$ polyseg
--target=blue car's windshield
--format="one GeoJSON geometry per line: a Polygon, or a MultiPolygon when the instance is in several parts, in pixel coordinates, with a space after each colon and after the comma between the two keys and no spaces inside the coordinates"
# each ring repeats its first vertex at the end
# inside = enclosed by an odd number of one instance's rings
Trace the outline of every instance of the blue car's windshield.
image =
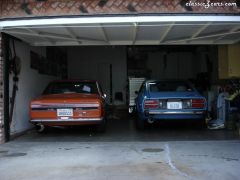
{"type": "Polygon", "coordinates": [[[152,92],[175,92],[173,91],[178,92],[189,92],[193,91],[193,89],[187,82],[183,81],[155,81],[147,83],[149,84],[149,91],[152,92]]]}

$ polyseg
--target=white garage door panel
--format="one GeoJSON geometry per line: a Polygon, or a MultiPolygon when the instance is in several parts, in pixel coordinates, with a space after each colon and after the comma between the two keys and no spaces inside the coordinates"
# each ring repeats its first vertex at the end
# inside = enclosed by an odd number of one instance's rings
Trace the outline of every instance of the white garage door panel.
{"type": "Polygon", "coordinates": [[[240,32],[231,34],[225,36],[224,39],[235,40],[240,37],[240,32]]]}
{"type": "Polygon", "coordinates": [[[110,40],[114,41],[119,40],[119,41],[130,40],[132,39],[133,35],[134,28],[130,26],[123,27],[117,26],[119,27],[108,27],[108,26],[104,28],[107,36],[110,40]]]}
{"type": "Polygon", "coordinates": [[[90,39],[103,40],[101,41],[105,40],[104,32],[102,31],[104,31],[102,27],[100,26],[90,26],[92,27],[87,26],[85,27],[72,27],[67,29],[69,29],[69,33],[73,33],[76,37],[88,39],[88,38],[90,39]]]}
{"type": "Polygon", "coordinates": [[[165,41],[172,40],[181,39],[181,38],[185,39],[190,37],[188,36],[191,36],[203,26],[200,25],[176,25],[172,27],[165,39],[165,41]]]}
{"type": "Polygon", "coordinates": [[[31,32],[31,31],[34,32],[39,33],[46,34],[50,33],[48,34],[54,34],[65,35],[69,32],[65,29],[67,28],[52,27],[48,27],[47,29],[45,28],[31,28],[27,29],[31,32]]]}
{"type": "Polygon", "coordinates": [[[213,25],[211,25],[203,31],[202,32],[200,35],[207,35],[211,34],[218,33],[230,32],[232,30],[237,31],[239,29],[240,31],[240,26],[237,24],[228,24],[222,23],[218,25],[211,24],[213,25]]]}
{"type": "Polygon", "coordinates": [[[168,26],[139,26],[137,34],[137,38],[138,42],[141,41],[146,40],[148,41],[157,40],[159,41],[168,27],[168,26]]]}

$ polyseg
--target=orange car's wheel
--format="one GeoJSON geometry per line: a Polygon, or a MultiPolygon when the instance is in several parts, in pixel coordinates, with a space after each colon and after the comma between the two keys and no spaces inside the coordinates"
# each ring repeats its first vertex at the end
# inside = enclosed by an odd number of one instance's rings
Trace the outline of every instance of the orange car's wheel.
{"type": "Polygon", "coordinates": [[[100,132],[105,132],[106,130],[106,119],[104,119],[101,123],[96,126],[97,131],[100,132]]]}

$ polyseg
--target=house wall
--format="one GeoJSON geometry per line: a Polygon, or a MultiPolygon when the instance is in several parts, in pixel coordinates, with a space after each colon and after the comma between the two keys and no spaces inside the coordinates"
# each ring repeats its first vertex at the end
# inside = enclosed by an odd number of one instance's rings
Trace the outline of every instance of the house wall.
{"type": "Polygon", "coordinates": [[[108,65],[112,64],[112,78],[113,98],[114,101],[114,96],[116,92],[121,92],[123,95],[123,100],[122,104],[126,102],[126,95],[127,75],[126,54],[126,50],[124,46],[110,47],[103,47],[97,46],[99,47],[72,47],[68,48],[68,66],[69,78],[80,79],[92,79],[97,80],[103,85],[103,90],[107,95],[109,102],[110,93],[108,89],[104,88],[104,87],[108,87],[104,84],[109,84],[110,79],[108,74],[109,70],[108,65]]]}
{"type": "MultiPolygon", "coordinates": [[[[218,6],[213,7],[195,6],[191,6],[187,3],[191,2],[191,1],[184,0],[142,0],[102,0],[40,0],[2,0],[0,6],[0,18],[11,17],[24,17],[47,16],[74,15],[84,15],[107,14],[125,14],[148,13],[216,13],[221,14],[227,13],[236,14],[240,12],[238,0],[230,0],[225,2],[234,3],[230,6],[218,6]]],[[[199,0],[196,2],[202,3],[206,3],[206,0],[199,0]]],[[[211,3],[217,2],[218,3],[222,1],[217,0],[211,0],[211,3]]]]}
{"type": "MultiPolygon", "coordinates": [[[[10,130],[11,128],[11,134],[14,134],[22,132],[32,127],[32,126],[29,122],[29,104],[31,100],[32,99],[40,95],[48,83],[53,80],[57,78],[57,77],[39,74],[38,70],[32,69],[30,67],[30,51],[33,51],[40,55],[45,56],[46,54],[46,48],[44,47],[32,47],[25,43],[16,41],[15,43],[16,51],[16,55],[20,58],[21,62],[21,71],[19,75],[18,90],[16,96],[13,114],[13,118],[12,120],[10,130]]],[[[13,74],[10,74],[9,81],[9,86],[10,90],[9,94],[11,98],[12,95],[13,83],[13,74]]]]}

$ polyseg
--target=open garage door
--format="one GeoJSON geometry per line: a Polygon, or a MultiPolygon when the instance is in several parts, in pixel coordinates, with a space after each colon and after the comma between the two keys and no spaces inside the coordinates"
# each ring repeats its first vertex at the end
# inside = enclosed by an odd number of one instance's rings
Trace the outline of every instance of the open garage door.
{"type": "Polygon", "coordinates": [[[123,16],[115,17],[83,17],[53,18],[37,19],[15,20],[2,21],[0,24],[1,31],[12,35],[34,46],[67,46],[100,45],[152,45],[195,44],[233,44],[239,42],[240,30],[239,28],[240,22],[239,16],[189,16],[133,16],[127,17],[123,16]]]}

